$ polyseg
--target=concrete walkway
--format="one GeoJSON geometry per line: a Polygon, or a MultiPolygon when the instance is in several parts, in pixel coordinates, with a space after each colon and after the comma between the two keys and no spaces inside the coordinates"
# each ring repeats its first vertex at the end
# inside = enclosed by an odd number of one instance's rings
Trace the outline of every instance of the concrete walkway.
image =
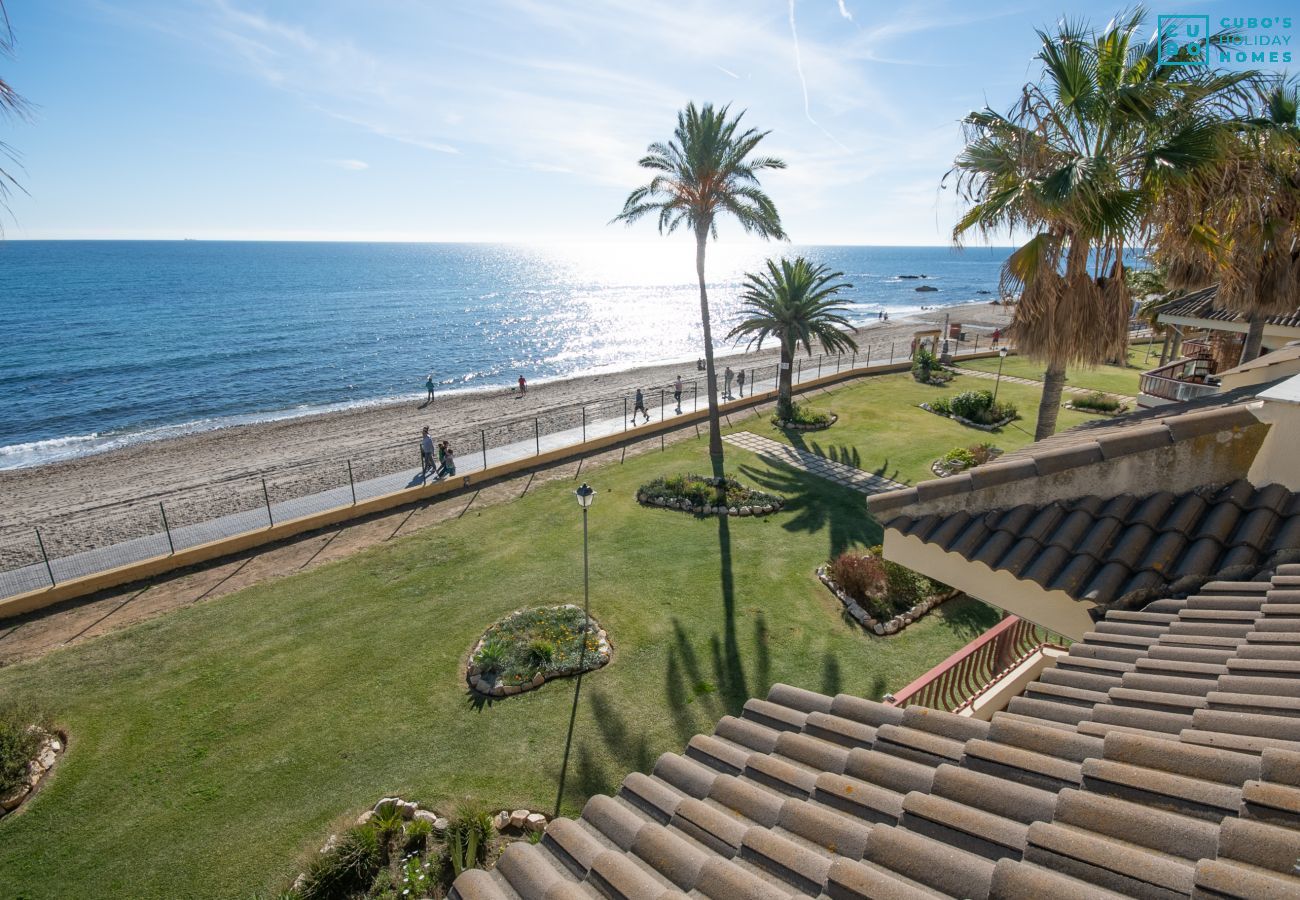
{"type": "Polygon", "coordinates": [[[800,470],[813,474],[868,495],[902,488],[906,485],[839,462],[834,461],[809,451],[796,448],[765,437],[742,431],[723,436],[725,441],[762,457],[792,466],[800,470]]]}
{"type": "MultiPolygon", "coordinates": [[[[1132,405],[1136,403],[1136,398],[1132,396],[1080,387],[1065,385],[1062,391],[1073,394],[1082,395],[1100,393],[1132,405]]],[[[957,366],[949,366],[951,370],[957,374],[987,379],[996,380],[998,374],[957,366]]],[[[1000,379],[1017,384],[1031,386],[1042,387],[1043,381],[1003,374],[1000,379]]]]}

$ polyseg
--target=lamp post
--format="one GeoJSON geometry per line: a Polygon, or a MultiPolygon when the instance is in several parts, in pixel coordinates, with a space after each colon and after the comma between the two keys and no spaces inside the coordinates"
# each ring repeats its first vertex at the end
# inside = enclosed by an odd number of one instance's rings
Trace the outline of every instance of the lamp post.
{"type": "Polygon", "coordinates": [[[584,625],[581,636],[580,655],[572,707],[562,764],[553,818],[558,818],[560,813],[582,681],[585,668],[586,649],[590,627],[589,602],[588,531],[588,511],[593,502],[596,491],[584,482],[575,492],[575,496],[582,510],[583,522],[583,574],[584,596],[584,625]]]}
{"type": "Polygon", "coordinates": [[[1008,350],[1005,346],[998,349],[999,360],[999,364],[997,376],[997,380],[995,382],[995,389],[993,393],[993,400],[996,401],[1002,371],[1003,362],[1008,354],[1008,350]]]}

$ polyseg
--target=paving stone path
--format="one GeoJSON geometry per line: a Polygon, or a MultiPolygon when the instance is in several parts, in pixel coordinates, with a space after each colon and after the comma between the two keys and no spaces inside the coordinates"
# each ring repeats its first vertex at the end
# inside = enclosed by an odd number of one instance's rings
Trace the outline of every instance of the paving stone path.
{"type": "MultiPolygon", "coordinates": [[[[1101,393],[1132,405],[1136,403],[1136,398],[1132,396],[1067,385],[1062,388],[1064,392],[1079,395],[1101,393]]],[[[998,374],[951,365],[950,369],[957,374],[989,379],[996,379],[998,374]]],[[[1043,381],[1003,374],[1001,379],[1016,384],[1042,387],[1043,381]]]]}
{"type": "Polygon", "coordinates": [[[809,451],[798,449],[768,438],[743,431],[725,435],[724,440],[734,445],[770,459],[783,463],[869,495],[902,488],[906,485],[843,463],[837,462],[809,451]]]}

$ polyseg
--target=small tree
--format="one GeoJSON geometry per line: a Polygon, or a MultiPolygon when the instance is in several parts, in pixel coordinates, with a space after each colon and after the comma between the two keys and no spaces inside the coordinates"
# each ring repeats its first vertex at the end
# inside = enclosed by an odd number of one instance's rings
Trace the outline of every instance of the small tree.
{"type": "Polygon", "coordinates": [[[728,338],[750,337],[749,345],[761,348],[764,340],[770,337],[778,341],[780,349],[777,414],[779,418],[790,418],[793,412],[792,391],[792,368],[794,355],[801,344],[810,356],[814,341],[827,353],[857,350],[856,342],[843,330],[856,331],[843,315],[848,310],[836,305],[838,292],[853,287],[848,283],[835,281],[843,277],[843,272],[828,272],[826,265],[815,265],[801,255],[793,260],[782,258],[779,262],[769,259],[766,263],[766,272],[745,274],[745,290],[741,296],[743,310],[748,317],[730,331],[728,338]]]}

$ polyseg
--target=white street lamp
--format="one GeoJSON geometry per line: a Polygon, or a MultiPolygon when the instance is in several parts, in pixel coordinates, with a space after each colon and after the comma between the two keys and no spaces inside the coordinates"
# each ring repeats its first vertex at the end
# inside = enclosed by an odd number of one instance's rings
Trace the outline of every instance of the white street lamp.
{"type": "Polygon", "coordinates": [[[1008,348],[1004,347],[998,349],[999,361],[999,366],[997,375],[997,379],[995,382],[995,390],[993,394],[993,400],[996,401],[1002,371],[1003,362],[1008,354],[1008,348]]]}

